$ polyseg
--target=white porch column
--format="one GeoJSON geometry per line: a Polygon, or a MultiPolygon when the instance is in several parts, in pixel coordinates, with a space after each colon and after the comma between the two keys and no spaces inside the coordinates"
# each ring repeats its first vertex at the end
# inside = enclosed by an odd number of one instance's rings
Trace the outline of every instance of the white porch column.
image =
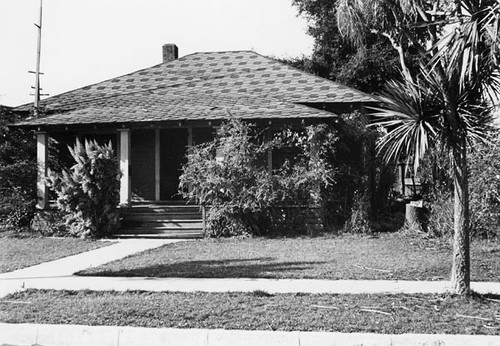
{"type": "Polygon", "coordinates": [[[119,129],[119,167],[122,174],[120,180],[120,205],[126,205],[130,204],[131,196],[130,166],[130,156],[131,150],[130,146],[131,142],[130,135],[130,129],[119,129]]]}
{"type": "Polygon", "coordinates": [[[160,149],[161,151],[160,144],[160,129],[155,129],[155,200],[158,201],[160,200],[160,166],[161,162],[160,149]]]}
{"type": "MultiPolygon", "coordinates": [[[[270,147],[267,151],[267,168],[269,173],[272,173],[273,167],[273,153],[271,148],[270,147]]],[[[272,133],[270,127],[266,132],[266,139],[267,141],[271,141],[272,139],[272,133]]],[[[271,122],[268,123],[271,125],[271,122]]]]}
{"type": "Polygon", "coordinates": [[[47,175],[48,161],[48,136],[46,132],[36,132],[37,144],[37,206],[36,204],[37,209],[47,209],[48,205],[48,189],[45,180],[47,175]]]}
{"type": "MultiPolygon", "coordinates": [[[[190,150],[193,146],[193,126],[192,128],[191,126],[187,128],[188,132],[187,143],[187,150],[190,150]]],[[[192,184],[189,184],[188,189],[189,192],[192,192],[193,188],[192,184]]]]}

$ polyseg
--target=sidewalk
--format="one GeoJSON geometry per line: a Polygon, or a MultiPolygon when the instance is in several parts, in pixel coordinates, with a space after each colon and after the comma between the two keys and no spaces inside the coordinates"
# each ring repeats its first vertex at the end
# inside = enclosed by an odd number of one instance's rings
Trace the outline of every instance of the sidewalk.
{"type": "MultiPolygon", "coordinates": [[[[138,290],[160,292],[164,291],[179,292],[251,292],[260,290],[275,294],[284,293],[337,294],[396,294],[400,293],[409,294],[423,293],[428,294],[437,294],[451,292],[448,281],[394,281],[372,280],[325,280],[303,279],[256,279],[246,278],[224,279],[176,278],[120,277],[94,277],[60,276],[58,277],[49,277],[0,279],[0,286],[9,285],[12,292],[22,289],[32,288],[37,289],[115,291],[138,290]]],[[[500,283],[488,282],[474,282],[470,285],[475,292],[483,294],[489,293],[500,294],[500,283]]]]}

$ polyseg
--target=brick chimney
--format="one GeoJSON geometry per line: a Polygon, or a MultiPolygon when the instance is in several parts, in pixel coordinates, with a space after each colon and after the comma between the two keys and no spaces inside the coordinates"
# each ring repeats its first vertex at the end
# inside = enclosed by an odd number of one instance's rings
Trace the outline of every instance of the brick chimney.
{"type": "Polygon", "coordinates": [[[178,47],[174,44],[164,44],[162,48],[163,52],[163,63],[165,63],[178,59],[178,47]]]}

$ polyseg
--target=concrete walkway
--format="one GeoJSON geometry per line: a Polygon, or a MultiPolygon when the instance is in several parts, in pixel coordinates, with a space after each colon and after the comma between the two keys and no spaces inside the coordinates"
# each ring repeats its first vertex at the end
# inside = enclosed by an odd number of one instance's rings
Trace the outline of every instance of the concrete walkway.
{"type": "Polygon", "coordinates": [[[161,246],[167,244],[181,241],[183,240],[155,239],[135,239],[133,240],[117,240],[117,243],[86,252],[66,257],[60,259],[21,269],[6,273],[0,274],[0,298],[14,292],[27,287],[39,288],[35,286],[29,286],[29,282],[35,282],[40,279],[45,282],[53,282],[56,286],[70,277],[76,272],[93,267],[102,265],[109,262],[123,258],[132,254],[161,246]]]}

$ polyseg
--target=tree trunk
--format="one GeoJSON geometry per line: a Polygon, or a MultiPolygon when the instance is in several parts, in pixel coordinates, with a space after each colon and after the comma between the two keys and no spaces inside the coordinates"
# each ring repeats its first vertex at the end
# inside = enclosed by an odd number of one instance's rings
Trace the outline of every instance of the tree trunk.
{"type": "Polygon", "coordinates": [[[454,233],[453,256],[453,261],[451,279],[451,283],[454,293],[462,295],[466,295],[470,293],[470,255],[469,232],[469,198],[468,187],[467,164],[467,152],[465,136],[461,136],[460,143],[453,150],[454,189],[454,233]]]}

